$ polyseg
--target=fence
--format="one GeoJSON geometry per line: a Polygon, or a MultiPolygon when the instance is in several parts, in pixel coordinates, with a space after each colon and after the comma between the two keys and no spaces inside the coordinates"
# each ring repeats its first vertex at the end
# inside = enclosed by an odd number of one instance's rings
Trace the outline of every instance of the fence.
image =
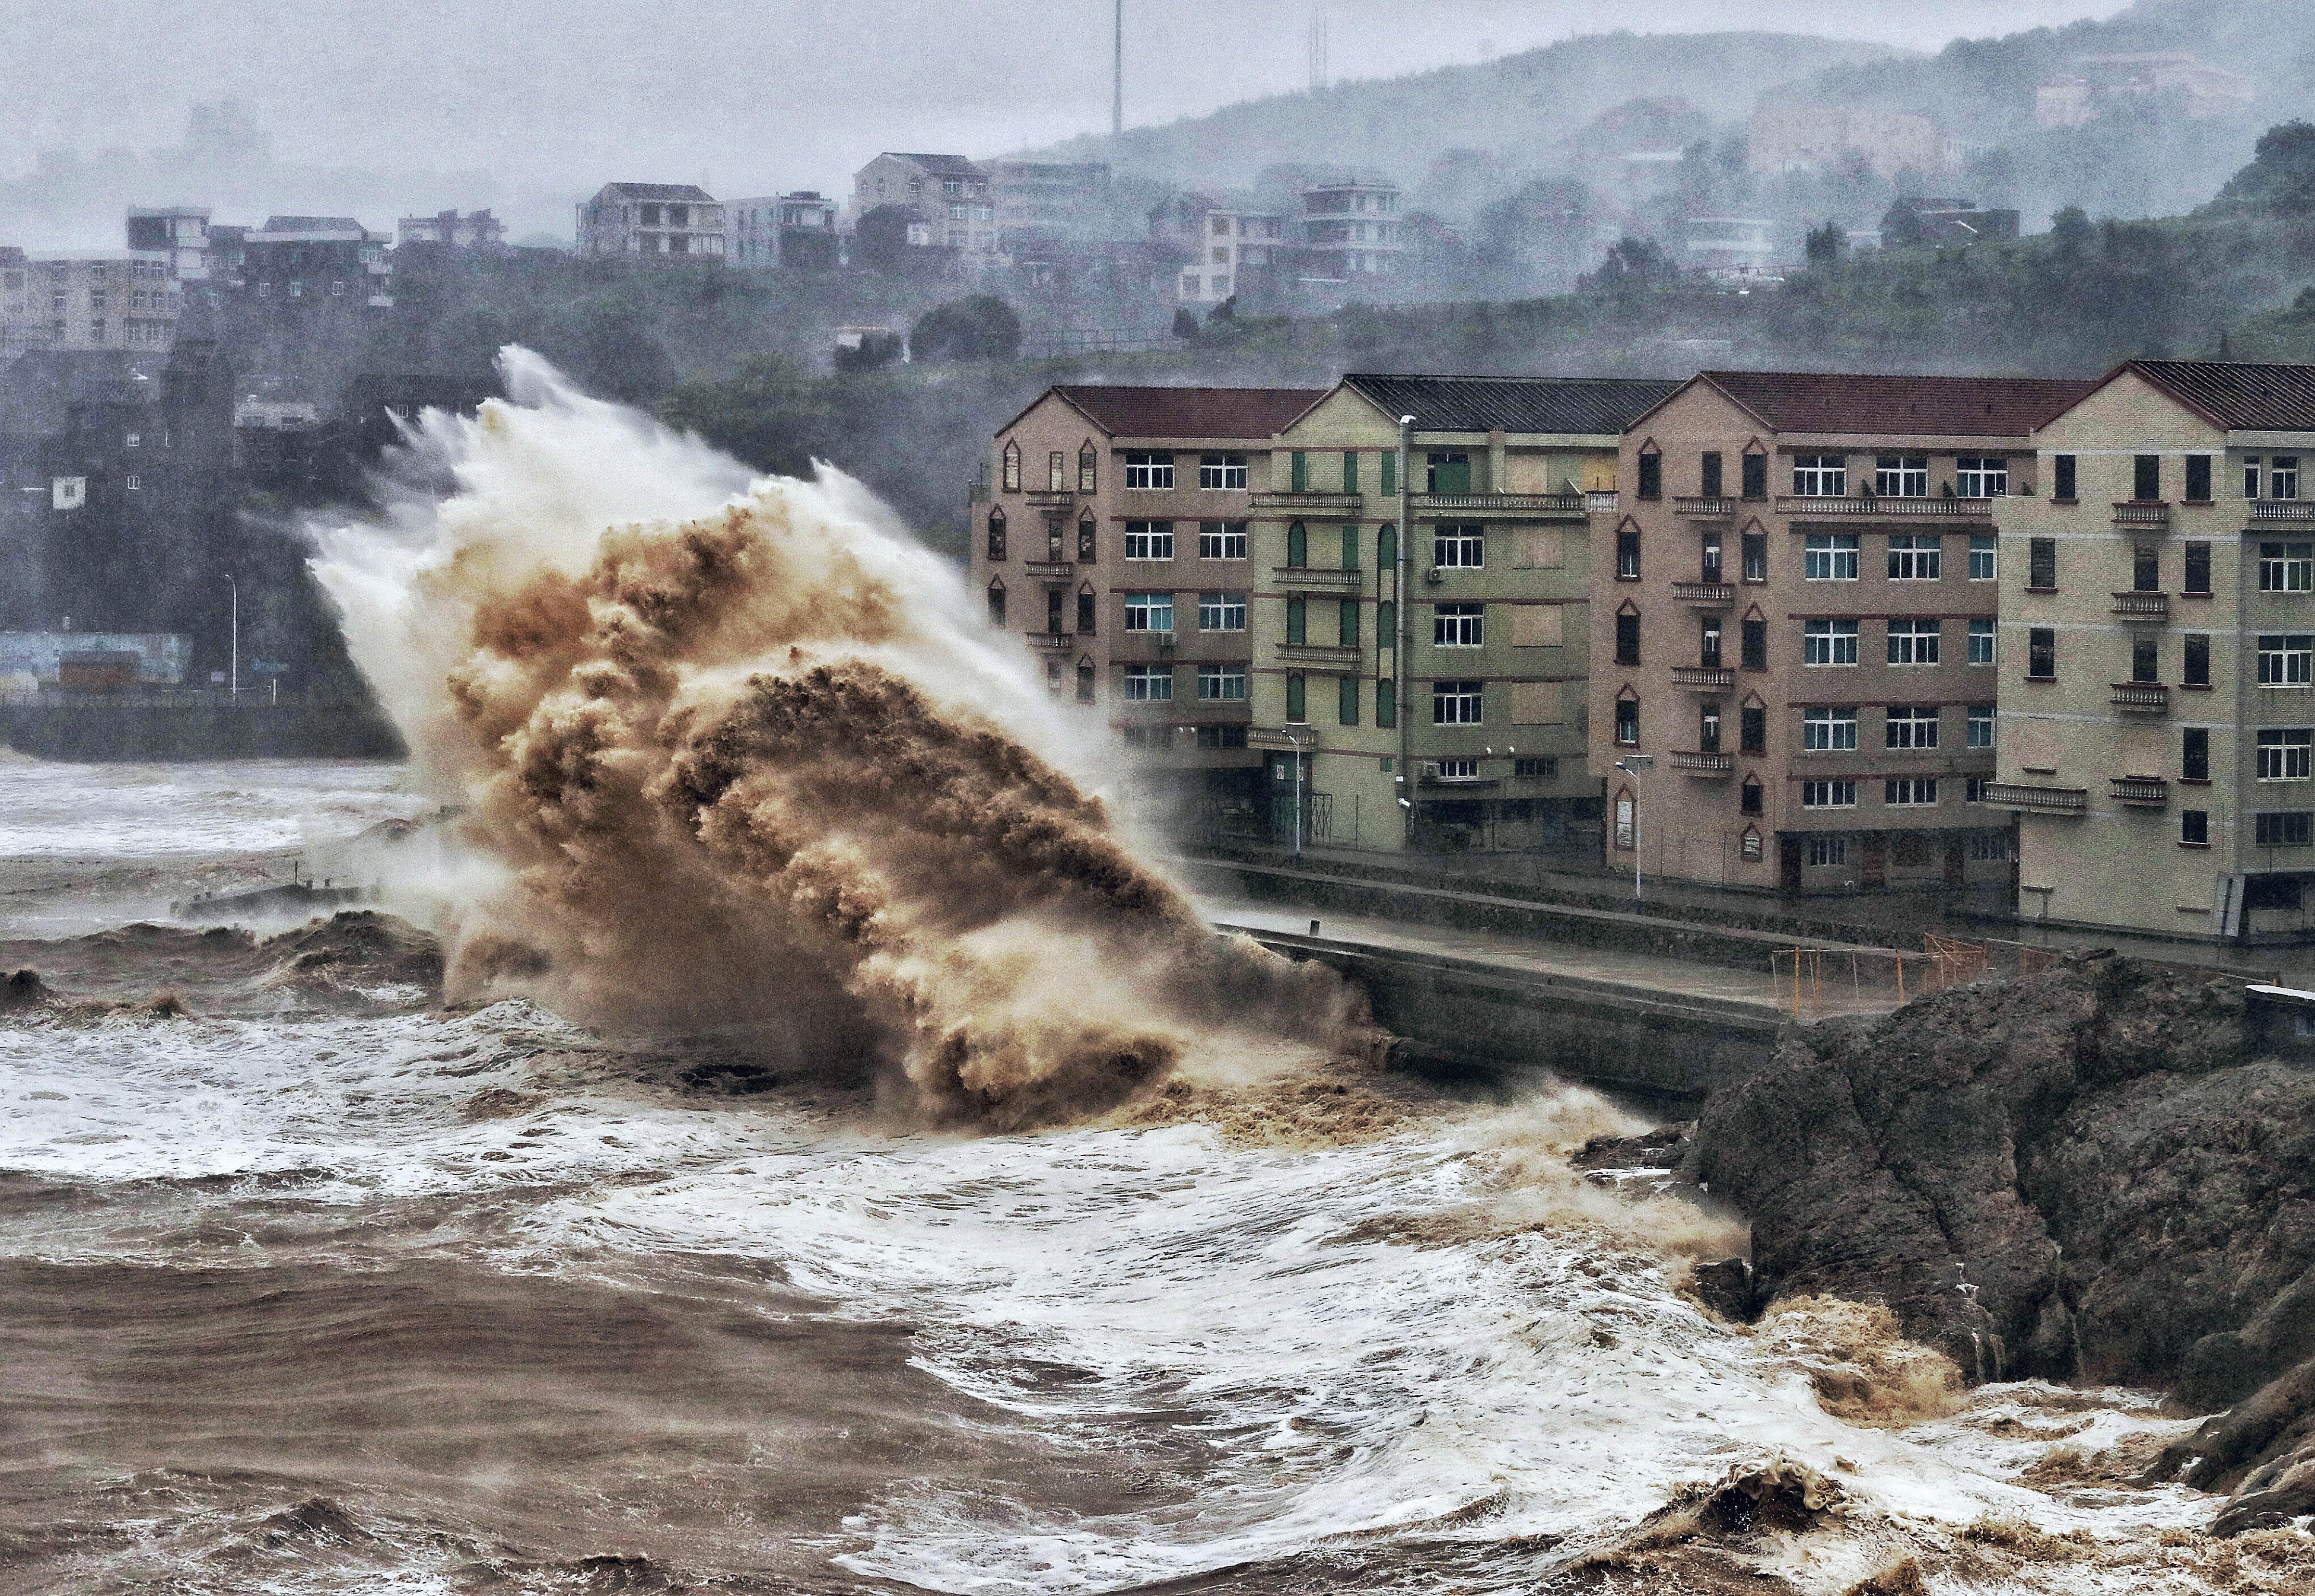
{"type": "MultiPolygon", "coordinates": [[[[1772,988],[1778,1008],[1796,1018],[1883,1012],[1926,996],[1985,980],[2034,975],[2063,961],[2067,952],[2000,938],[1962,939],[1924,932],[1922,950],[1824,947],[1784,948],[1771,953],[1772,988]]],[[[2276,974],[2133,955],[2134,962],[2152,969],[2206,979],[2222,978],[2268,983],[2279,980],[2276,974]]]]}

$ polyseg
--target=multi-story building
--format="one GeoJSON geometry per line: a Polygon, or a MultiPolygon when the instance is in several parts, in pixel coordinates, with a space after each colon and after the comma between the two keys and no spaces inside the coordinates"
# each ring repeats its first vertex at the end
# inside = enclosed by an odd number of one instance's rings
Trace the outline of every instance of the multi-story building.
{"type": "Polygon", "coordinates": [[[953,155],[883,152],[856,173],[852,216],[855,223],[884,206],[913,207],[929,226],[929,244],[955,250],[965,265],[978,267],[994,263],[998,251],[997,211],[988,173],[968,158],[953,155]]]}
{"type": "Polygon", "coordinates": [[[838,266],[840,257],[837,202],[813,191],[735,200],[727,206],[726,258],[732,264],[754,269],[820,270],[838,266]]]}
{"type": "Polygon", "coordinates": [[[1272,835],[1361,848],[1571,847],[1596,857],[1600,783],[1587,769],[1584,732],[1591,510],[1612,503],[1623,425],[1675,387],[1670,381],[1351,375],[1272,440],[1269,483],[1253,497],[1254,740],[1264,758],[1272,835]]]}
{"type": "Polygon", "coordinates": [[[2009,816],[1982,801],[1994,772],[2001,564],[1997,506],[2031,489],[2032,428],[2082,395],[2089,384],[2041,380],[1711,371],[1696,376],[1626,430],[1619,476],[1627,490],[1610,533],[1596,538],[1590,721],[1593,767],[1609,777],[1610,856],[1671,878],[1800,892],[2008,880],[2009,816]]]}
{"type": "Polygon", "coordinates": [[[1380,179],[1320,183],[1302,191],[1303,261],[1307,275],[1324,280],[1349,282],[1397,276],[1402,268],[1404,246],[1398,214],[1401,191],[1397,184],[1380,179]]]}
{"type": "Polygon", "coordinates": [[[999,160],[980,164],[988,174],[999,237],[1016,233],[1067,238],[1085,236],[1105,221],[1111,197],[1112,171],[1105,163],[1069,164],[999,160]]]}
{"type": "Polygon", "coordinates": [[[1255,492],[1271,477],[1272,438],[1321,398],[1324,390],[1070,386],[1052,388],[996,433],[992,479],[977,497],[970,580],[984,594],[991,625],[1017,636],[1039,661],[1048,691],[1102,718],[1145,771],[1176,784],[1183,797],[1253,797],[1262,756],[1249,748],[1250,601],[1258,581],[1251,527],[1255,492]]]}
{"type": "Polygon", "coordinates": [[[125,241],[129,249],[138,253],[164,252],[169,257],[169,274],[181,282],[199,282],[208,277],[209,210],[202,208],[173,207],[132,207],[127,211],[125,241]]]}
{"type": "Polygon", "coordinates": [[[181,287],[170,274],[171,256],[168,251],[117,251],[51,254],[0,261],[0,349],[15,351],[34,348],[73,352],[124,351],[135,354],[159,354],[172,349],[182,306],[181,287]]]}
{"type": "Polygon", "coordinates": [[[354,218],[275,215],[262,227],[247,231],[240,241],[240,276],[244,286],[261,299],[277,302],[387,308],[393,306],[388,235],[368,230],[354,218]]]}
{"type": "Polygon", "coordinates": [[[1184,304],[1213,305],[1235,297],[1247,273],[1266,271],[1282,263],[1282,253],[1287,248],[1285,217],[1278,213],[1226,206],[1206,195],[1186,194],[1164,202],[1150,212],[1151,237],[1177,246],[1188,255],[1178,274],[1176,297],[1184,304]]]}
{"type": "Polygon", "coordinates": [[[1888,180],[1908,172],[1929,178],[1959,171],[1962,162],[1961,144],[1926,114],[1856,107],[1780,103],[1763,104],[1752,113],[1747,154],[1752,172],[1767,174],[1838,170],[1849,160],[1860,160],[1876,175],[1888,180]]]}
{"type": "Polygon", "coordinates": [[[2315,924],[2315,368],[2140,359],[2124,364],[2034,431],[2036,494],[2002,501],[1999,778],[1988,796],[2018,814],[2019,911],[2031,918],[2186,935],[2298,935],[2315,924]]]}
{"type": "Polygon", "coordinates": [[[507,250],[505,225],[486,208],[463,215],[452,208],[430,216],[403,217],[397,223],[397,248],[410,246],[479,253],[501,253],[507,250]]]}
{"type": "Polygon", "coordinates": [[[583,257],[633,257],[659,262],[723,259],[725,242],[725,207],[701,187],[691,184],[612,182],[577,207],[577,253],[583,257]]]}

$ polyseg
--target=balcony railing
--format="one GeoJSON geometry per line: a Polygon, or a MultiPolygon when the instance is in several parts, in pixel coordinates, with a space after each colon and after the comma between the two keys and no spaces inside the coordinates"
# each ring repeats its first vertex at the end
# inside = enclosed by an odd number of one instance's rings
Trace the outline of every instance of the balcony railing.
{"type": "Polygon", "coordinates": [[[1584,493],[1585,507],[1589,514],[1613,514],[1618,510],[1619,502],[1618,491],[1613,490],[1590,491],[1584,493]]]}
{"type": "Polygon", "coordinates": [[[1670,767],[1703,776],[1725,776],[1733,773],[1734,757],[1729,753],[1701,751],[1674,751],[1669,755],[1670,767]]]}
{"type": "Polygon", "coordinates": [[[1024,569],[1026,575],[1032,578],[1053,580],[1067,579],[1074,573],[1074,563],[1069,561],[1045,562],[1024,561],[1024,569]]]}
{"type": "Polygon", "coordinates": [[[1246,740],[1248,748],[1276,750],[1310,749],[1316,747],[1317,739],[1314,730],[1307,726],[1299,725],[1276,728],[1249,727],[1246,740]]]}
{"type": "Polygon", "coordinates": [[[1674,666],[1672,672],[1674,686],[1699,690],[1722,689],[1733,687],[1735,674],[1731,668],[1674,666]]]}
{"type": "Polygon", "coordinates": [[[2062,815],[2080,815],[2088,812],[2088,789],[2047,787],[1989,781],[1981,788],[1985,803],[2032,812],[2062,815]]]}
{"type": "Polygon", "coordinates": [[[1043,652],[1063,652],[1072,647],[1076,640],[1072,634],[1055,633],[1031,633],[1026,634],[1027,646],[1033,650],[1043,652]]]}
{"type": "Polygon", "coordinates": [[[1362,570],[1317,567],[1281,567],[1273,569],[1273,581],[1281,586],[1335,590],[1354,590],[1361,587],[1364,573],[1362,570]]]}
{"type": "Polygon", "coordinates": [[[1047,510],[1065,510],[1071,507],[1076,496],[1072,492],[1055,490],[1029,490],[1024,494],[1027,503],[1035,508],[1047,510]]]}
{"type": "Polygon", "coordinates": [[[1281,643],[1277,645],[1277,655],[1282,661],[1355,668],[1360,662],[1362,652],[1357,645],[1331,645],[1310,643],[1281,643]]]}
{"type": "Polygon", "coordinates": [[[2147,776],[2115,776],[2110,778],[2110,795],[2114,802],[2125,805],[2160,806],[2168,802],[2169,784],[2166,778],[2147,776]]]}
{"type": "Polygon", "coordinates": [[[2112,522],[2115,526],[2167,529],[2170,519],[2170,505],[2166,501],[2115,501],[2112,507],[2112,522]]]}
{"type": "Polygon", "coordinates": [[[1733,603],[1734,586],[1723,582],[1676,581],[1672,585],[1672,597],[1678,601],[1703,606],[1723,607],[1733,603]]]}
{"type": "Polygon", "coordinates": [[[1357,512],[1362,508],[1362,494],[1352,492],[1289,491],[1257,491],[1250,495],[1251,509],[1257,510],[1280,510],[1301,513],[1317,513],[1340,511],[1357,512]]]}
{"type": "Polygon", "coordinates": [[[1414,512],[1447,512],[1507,517],[1539,516],[1583,516],[1590,512],[1585,495],[1579,493],[1557,494],[1424,493],[1412,496],[1414,512]]]}
{"type": "Polygon", "coordinates": [[[2111,684],[2110,705],[2122,710],[2139,713],[2167,713],[2169,706],[2168,687],[2162,684],[2133,682],[2111,684]]]}
{"type": "Polygon", "coordinates": [[[1777,514],[1805,518],[1846,517],[1991,519],[1993,501],[1982,499],[1871,496],[1843,498],[1779,494],[1775,501],[1777,514]]]}
{"type": "Polygon", "coordinates": [[[1710,496],[1683,497],[1676,496],[1673,501],[1675,513],[1685,518],[1697,519],[1728,519],[1735,515],[1739,501],[1725,496],[1710,496]]]}
{"type": "Polygon", "coordinates": [[[2133,620],[2167,620],[2169,613],[2169,594],[2161,592],[2128,591],[2114,593],[2111,613],[2133,620]]]}
{"type": "Polygon", "coordinates": [[[2296,522],[2315,522],[2315,501],[2254,501],[2248,504],[2248,519],[2255,521],[2265,520],[2296,522]]]}

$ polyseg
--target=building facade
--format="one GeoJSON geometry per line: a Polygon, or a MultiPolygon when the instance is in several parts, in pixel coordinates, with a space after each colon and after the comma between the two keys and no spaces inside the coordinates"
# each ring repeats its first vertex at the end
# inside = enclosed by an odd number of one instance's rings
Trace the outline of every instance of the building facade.
{"type": "Polygon", "coordinates": [[[125,243],[130,251],[144,253],[162,251],[169,256],[169,274],[181,282],[199,282],[208,277],[209,232],[209,209],[200,208],[173,207],[132,207],[127,211],[125,243]]]}
{"type": "Polygon", "coordinates": [[[161,354],[173,348],[182,307],[182,289],[171,272],[171,252],[137,250],[21,256],[0,260],[0,350],[14,353],[33,348],[65,352],[124,351],[134,354],[161,354]]]}
{"type": "Polygon", "coordinates": [[[1047,691],[1106,724],[1135,764],[1188,799],[1234,800],[1250,813],[1262,756],[1249,745],[1251,642],[1249,606],[1257,582],[1252,522],[1255,492],[1270,480],[1272,437],[1324,396],[1324,390],[1068,386],[1052,388],[997,434],[987,488],[976,493],[971,581],[984,597],[991,626],[1016,637],[1037,661],[1047,691]]]}
{"type": "Polygon", "coordinates": [[[1060,237],[1080,237],[1096,230],[1105,218],[1111,198],[1112,171],[1106,163],[1071,164],[998,160],[980,164],[988,174],[996,225],[1000,237],[1016,233],[1060,237]]]}
{"type": "Polygon", "coordinates": [[[2034,432],[2038,494],[2003,501],[1999,779],[1991,795],[2018,815],[2020,913],[2032,918],[2180,935],[2289,937],[2315,923],[2315,483],[2301,474],[2315,465],[2315,368],[2132,360],[2034,432]]]}
{"type": "Polygon", "coordinates": [[[953,250],[962,262],[975,267],[994,264],[999,252],[997,211],[988,173],[968,158],[952,154],[882,153],[856,173],[852,214],[856,225],[869,214],[887,206],[914,208],[927,226],[927,244],[953,250]]]}
{"type": "Polygon", "coordinates": [[[1751,171],[1767,175],[1811,171],[1837,172],[1849,161],[1860,161],[1876,175],[1890,180],[1908,171],[1929,178],[1960,171],[1962,145],[1925,114],[1858,107],[1764,103],[1752,114],[1749,129],[1748,159],[1751,171]]]}
{"type": "Polygon", "coordinates": [[[577,207],[577,253],[587,258],[638,258],[656,263],[723,259],[725,246],[725,207],[698,185],[613,182],[577,207]]]}
{"type": "Polygon", "coordinates": [[[507,250],[506,226],[486,208],[463,215],[452,208],[429,216],[403,217],[397,223],[397,247],[413,246],[483,253],[501,253],[507,250]]]}
{"type": "Polygon", "coordinates": [[[1622,426],[1673,388],[1668,381],[1352,376],[1280,432],[1271,447],[1269,483],[1254,496],[1254,741],[1264,758],[1266,828],[1274,838],[1370,849],[1557,847],[1596,857],[1600,784],[1587,767],[1585,732],[1591,513],[1613,502],[1622,426]]]}
{"type": "Polygon", "coordinates": [[[725,257],[731,264],[753,269],[817,270],[833,268],[840,262],[838,204],[816,191],[800,191],[795,192],[734,200],[726,206],[727,226],[725,257]]]}
{"type": "Polygon", "coordinates": [[[1179,248],[1184,257],[1177,273],[1175,297],[1184,305],[1211,306],[1238,295],[1248,272],[1267,272],[1283,264],[1288,247],[1286,218],[1279,213],[1228,207],[1204,195],[1188,194],[1166,201],[1150,211],[1151,238],[1179,248]]]}
{"type": "Polygon", "coordinates": [[[1351,282],[1398,276],[1403,266],[1404,243],[1398,217],[1401,191],[1397,184],[1381,180],[1323,183],[1303,191],[1301,226],[1304,247],[1301,257],[1305,275],[1320,280],[1351,282]]]}
{"type": "Polygon", "coordinates": [[[260,299],[296,304],[391,308],[393,265],[388,253],[389,239],[350,217],[274,216],[262,228],[249,229],[240,240],[240,281],[260,299]]]}
{"type": "Polygon", "coordinates": [[[1633,423],[1621,442],[1622,508],[1594,545],[1590,736],[1594,767],[1609,778],[1610,856],[1670,878],[1796,892],[2000,882],[2011,874],[2009,815],[1983,801],[1995,769],[2003,549],[1996,510],[2031,488],[2033,426],[2082,395],[2087,384],[2035,380],[1718,372],[1702,373],[1633,423]]]}

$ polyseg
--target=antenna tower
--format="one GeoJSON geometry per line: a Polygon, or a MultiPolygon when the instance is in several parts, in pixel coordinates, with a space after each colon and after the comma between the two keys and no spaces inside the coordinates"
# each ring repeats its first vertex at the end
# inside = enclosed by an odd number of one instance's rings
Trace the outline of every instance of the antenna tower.
{"type": "Polygon", "coordinates": [[[1310,22],[1308,47],[1308,88],[1314,94],[1328,86],[1328,36],[1327,19],[1322,8],[1313,12],[1310,22]]]}
{"type": "Polygon", "coordinates": [[[1113,15],[1113,139],[1121,137],[1122,129],[1122,0],[1114,0],[1113,15]]]}

